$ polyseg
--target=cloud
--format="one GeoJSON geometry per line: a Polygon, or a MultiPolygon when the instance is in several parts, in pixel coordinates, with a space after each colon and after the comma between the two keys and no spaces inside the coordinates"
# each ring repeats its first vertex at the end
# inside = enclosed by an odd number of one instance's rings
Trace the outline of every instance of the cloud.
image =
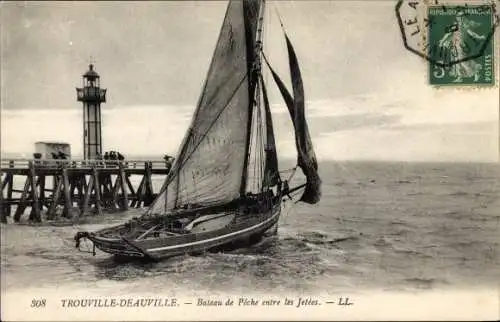
{"type": "MultiPolygon", "coordinates": [[[[159,106],[137,106],[131,107],[120,106],[110,109],[103,108],[102,117],[103,150],[118,150],[125,154],[142,155],[161,155],[165,153],[175,153],[178,146],[188,126],[193,110],[187,107],[159,106]]],[[[45,140],[65,141],[72,145],[72,154],[77,155],[82,155],[82,112],[75,110],[36,110],[26,111],[2,110],[2,151],[7,152],[30,154],[34,147],[34,142],[45,140]]]]}
{"type": "MultiPolygon", "coordinates": [[[[323,159],[404,160],[408,161],[443,160],[496,161],[498,156],[498,106],[494,91],[478,92],[448,89],[440,90],[422,87],[421,92],[407,98],[388,92],[382,92],[329,100],[311,101],[307,103],[307,118],[318,158],[323,159]]],[[[192,106],[143,105],[139,106],[125,106],[103,107],[103,146],[105,150],[116,149],[127,155],[158,155],[175,153],[188,127],[194,110],[192,106]]],[[[28,111],[2,110],[2,152],[32,153],[34,141],[51,140],[66,141],[72,144],[74,154],[81,154],[81,110],[34,110],[28,111]]],[[[283,157],[296,158],[292,124],[284,104],[273,104],[273,109],[278,152],[283,157]]]]}
{"type": "MultiPolygon", "coordinates": [[[[420,91],[406,98],[382,93],[352,98],[330,104],[326,102],[311,104],[309,112],[311,128],[315,124],[320,128],[312,131],[318,157],[328,159],[347,159],[421,161],[484,161],[493,162],[498,160],[499,143],[498,128],[498,100],[494,90],[463,90],[450,88],[445,90],[421,87],[420,91]]],[[[293,140],[281,141],[281,149],[292,155],[293,140]]]]}
{"type": "MultiPolygon", "coordinates": [[[[353,96],[333,101],[325,100],[309,102],[307,106],[308,120],[318,158],[323,159],[352,160],[448,161],[477,161],[494,162],[498,160],[499,143],[498,110],[498,98],[495,89],[459,89],[453,88],[437,89],[418,82],[419,86],[399,87],[404,89],[396,92],[391,90],[363,95],[353,96]]],[[[279,153],[295,159],[294,141],[284,129],[291,128],[291,123],[283,113],[276,120],[281,138],[278,142],[279,153]]]]}
{"type": "MultiPolygon", "coordinates": [[[[316,139],[315,144],[318,158],[325,158],[341,160],[362,160],[415,161],[441,161],[494,162],[498,160],[498,138],[485,131],[470,131],[470,124],[458,126],[453,130],[438,127],[437,129],[429,126],[424,129],[420,128],[415,131],[410,131],[406,128],[402,130],[394,128],[368,129],[330,133],[316,139]]],[[[497,128],[496,124],[490,123],[489,128],[497,128]]]]}

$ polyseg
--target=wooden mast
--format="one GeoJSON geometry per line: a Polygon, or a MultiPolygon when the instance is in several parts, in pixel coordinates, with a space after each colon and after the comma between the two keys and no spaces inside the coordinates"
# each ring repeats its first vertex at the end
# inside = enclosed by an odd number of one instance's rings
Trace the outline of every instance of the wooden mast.
{"type": "Polygon", "coordinates": [[[250,49],[248,43],[250,40],[248,37],[250,25],[244,10],[244,19],[247,38],[247,57],[252,57],[253,59],[249,64],[249,97],[251,97],[248,108],[248,119],[246,131],[247,134],[245,146],[245,154],[240,191],[240,196],[244,195],[246,191],[248,178],[248,165],[250,157],[250,149],[251,137],[252,123],[254,108],[254,104],[258,102],[258,98],[256,89],[261,66],[260,65],[262,27],[262,23],[265,7],[265,1],[262,0],[258,15],[255,44],[251,43],[252,45],[250,49]]]}

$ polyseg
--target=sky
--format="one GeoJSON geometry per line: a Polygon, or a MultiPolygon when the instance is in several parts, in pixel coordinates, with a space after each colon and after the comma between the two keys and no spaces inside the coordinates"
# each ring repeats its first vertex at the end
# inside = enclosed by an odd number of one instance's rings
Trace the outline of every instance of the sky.
{"type": "MultiPolygon", "coordinates": [[[[23,153],[29,156],[33,151],[35,141],[46,140],[70,142],[74,156],[82,153],[82,105],[76,101],[75,87],[81,86],[82,77],[92,56],[103,87],[108,89],[107,102],[103,106],[103,148],[118,150],[127,155],[159,155],[176,152],[187,128],[203,85],[227,3],[222,1],[120,2],[19,2],[1,3],[1,61],[1,150],[3,154],[23,153]]],[[[300,61],[306,94],[308,121],[318,158],[329,160],[448,161],[498,162],[499,140],[498,130],[499,110],[498,87],[477,89],[433,88],[427,82],[427,62],[404,48],[394,12],[395,1],[267,1],[264,49],[274,67],[289,83],[285,44],[276,13],[280,14],[300,61]]],[[[283,157],[295,157],[291,125],[278,92],[269,77],[268,83],[276,130],[278,153],[283,157]]]]}

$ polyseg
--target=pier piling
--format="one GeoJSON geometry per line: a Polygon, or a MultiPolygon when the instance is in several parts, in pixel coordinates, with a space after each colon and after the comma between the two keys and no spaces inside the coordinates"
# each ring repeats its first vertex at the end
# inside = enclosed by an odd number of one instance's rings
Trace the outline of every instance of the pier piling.
{"type": "Polygon", "coordinates": [[[30,207],[29,221],[36,222],[42,222],[45,208],[45,219],[53,220],[61,216],[69,218],[94,214],[100,215],[104,210],[115,211],[125,211],[132,207],[138,208],[149,206],[156,196],[152,182],[152,176],[163,176],[162,181],[168,173],[168,169],[164,161],[67,160],[33,160],[18,159],[14,160],[1,160],[1,168],[0,221],[6,223],[14,206],[16,210],[12,219],[16,222],[20,221],[26,210],[30,207]],[[136,189],[132,183],[131,176],[140,176],[140,183],[136,189]],[[23,190],[15,186],[24,183],[23,190]]]}

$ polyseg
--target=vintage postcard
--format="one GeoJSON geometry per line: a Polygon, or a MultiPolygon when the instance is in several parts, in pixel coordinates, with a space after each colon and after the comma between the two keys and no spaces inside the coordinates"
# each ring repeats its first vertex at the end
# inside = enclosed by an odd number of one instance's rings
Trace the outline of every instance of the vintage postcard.
{"type": "Polygon", "coordinates": [[[1,253],[1,321],[358,320],[499,320],[500,255],[499,8],[495,0],[302,1],[219,0],[215,1],[140,1],[134,2],[0,1],[1,169],[0,187],[1,253]]]}

